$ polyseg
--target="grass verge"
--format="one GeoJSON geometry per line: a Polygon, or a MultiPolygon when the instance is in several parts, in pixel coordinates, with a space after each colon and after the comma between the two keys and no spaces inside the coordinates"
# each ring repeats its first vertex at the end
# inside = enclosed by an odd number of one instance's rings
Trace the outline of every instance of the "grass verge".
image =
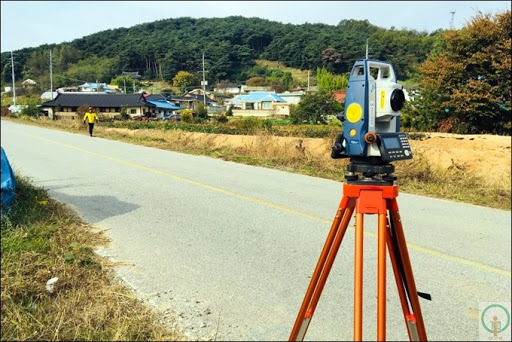
{"type": "Polygon", "coordinates": [[[1,341],[24,340],[179,340],[180,336],[168,328],[148,306],[138,299],[126,286],[121,284],[112,272],[114,264],[94,253],[95,248],[109,243],[105,236],[84,222],[68,207],[51,199],[44,189],[35,187],[24,177],[17,175],[16,197],[7,214],[2,216],[1,225],[1,341]],[[47,289],[46,282],[53,277],[59,277],[51,294],[47,289]]]}

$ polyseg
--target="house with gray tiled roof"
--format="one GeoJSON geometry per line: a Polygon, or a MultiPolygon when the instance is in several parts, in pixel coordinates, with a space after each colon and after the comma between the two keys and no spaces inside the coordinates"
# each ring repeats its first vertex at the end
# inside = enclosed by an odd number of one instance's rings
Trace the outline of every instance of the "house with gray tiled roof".
{"type": "Polygon", "coordinates": [[[77,93],[60,93],[51,101],[44,102],[41,106],[42,109],[48,111],[48,117],[75,119],[77,108],[84,105],[93,107],[100,116],[107,117],[116,117],[120,116],[122,107],[126,108],[129,115],[133,117],[142,116],[152,108],[156,106],[145,101],[143,94],[113,94],[91,93],[75,92],[77,93]]]}
{"type": "Polygon", "coordinates": [[[242,85],[238,83],[226,82],[220,82],[214,87],[214,91],[217,92],[224,94],[241,94],[242,90],[242,85]]]}
{"type": "Polygon", "coordinates": [[[174,114],[182,108],[168,101],[163,95],[159,94],[136,93],[132,94],[116,94],[86,93],[78,92],[76,93],[60,93],[51,101],[44,102],[41,106],[47,112],[49,117],[76,119],[76,110],[82,105],[92,106],[100,116],[113,118],[121,116],[121,108],[125,107],[129,115],[133,118],[142,116],[158,118],[162,118],[166,115],[174,114]]]}
{"type": "Polygon", "coordinates": [[[119,76],[125,77],[123,76],[128,76],[135,80],[137,80],[141,79],[141,75],[139,75],[138,71],[132,72],[127,71],[123,71],[121,75],[119,76]]]}
{"type": "Polygon", "coordinates": [[[188,109],[192,110],[193,112],[197,111],[199,104],[206,103],[207,107],[218,105],[218,103],[207,96],[187,93],[182,96],[170,96],[169,101],[175,104],[180,106],[181,108],[188,109]]]}

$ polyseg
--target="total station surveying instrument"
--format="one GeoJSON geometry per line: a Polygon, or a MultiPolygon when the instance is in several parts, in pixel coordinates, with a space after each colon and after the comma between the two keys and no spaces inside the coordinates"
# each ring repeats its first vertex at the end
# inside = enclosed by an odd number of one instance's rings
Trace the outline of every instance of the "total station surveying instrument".
{"type": "Polygon", "coordinates": [[[364,214],[378,214],[377,269],[377,340],[382,341],[386,340],[386,249],[390,258],[408,334],[411,341],[427,340],[424,324],[419,301],[419,296],[430,300],[430,295],[417,292],[397,203],[398,187],[392,183],[396,180],[391,162],[413,158],[407,134],[400,132],[400,112],[405,102],[405,96],[401,85],[397,84],[393,66],[389,63],[377,60],[363,59],[355,62],[350,75],[346,95],[345,110],[338,117],[343,123],[343,132],[338,135],[332,148],[331,158],[350,158],[345,175],[346,182],[343,186],[343,196],[310,282],[289,338],[290,341],[303,340],[332,266],[352,216],[355,210],[354,313],[353,329],[355,341],[362,341],[363,297],[363,223],[364,214]]]}

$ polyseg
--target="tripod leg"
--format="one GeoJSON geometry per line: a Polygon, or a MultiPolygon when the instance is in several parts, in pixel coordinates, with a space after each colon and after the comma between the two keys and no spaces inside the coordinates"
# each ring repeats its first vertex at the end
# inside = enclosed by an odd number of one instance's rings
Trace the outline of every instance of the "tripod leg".
{"type": "Polygon", "coordinates": [[[409,315],[407,323],[416,325],[419,339],[423,341],[427,340],[425,328],[418,296],[407,247],[405,237],[402,226],[397,204],[396,199],[392,199],[392,208],[397,210],[390,210],[391,216],[391,221],[392,225],[391,228],[394,232],[397,247],[399,254],[399,261],[401,262],[404,273],[404,283],[406,287],[406,291],[409,295],[412,311],[412,315],[409,315]]]}
{"type": "Polygon", "coordinates": [[[303,340],[315,309],[319,299],[329,273],[351,218],[355,206],[354,201],[345,196],[341,200],[337,214],[333,222],[329,233],[318,261],[304,299],[300,309],[293,328],[289,338],[290,341],[303,340]]]}
{"type": "Polygon", "coordinates": [[[407,318],[410,314],[407,296],[404,287],[403,278],[404,280],[404,273],[402,268],[399,268],[402,264],[398,262],[399,257],[400,258],[396,243],[390,225],[388,224],[387,244],[390,258],[396,283],[402,309],[406,326],[408,329],[409,339],[413,340],[408,324],[408,320],[407,318]]]}
{"type": "Polygon", "coordinates": [[[386,341],[386,247],[387,225],[387,214],[379,214],[378,219],[378,288],[377,317],[377,341],[386,341]]]}
{"type": "Polygon", "coordinates": [[[354,279],[354,341],[362,341],[362,327],[363,283],[363,213],[356,213],[355,224],[355,256],[354,279]]]}

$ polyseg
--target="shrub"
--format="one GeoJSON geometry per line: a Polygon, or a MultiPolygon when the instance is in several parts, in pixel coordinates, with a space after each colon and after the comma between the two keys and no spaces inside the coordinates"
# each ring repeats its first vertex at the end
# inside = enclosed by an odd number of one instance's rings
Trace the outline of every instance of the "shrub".
{"type": "Polygon", "coordinates": [[[328,119],[327,124],[328,126],[341,127],[342,127],[342,124],[340,120],[335,116],[330,116],[328,119]]]}
{"type": "Polygon", "coordinates": [[[41,112],[38,106],[37,102],[30,101],[29,103],[25,105],[25,107],[21,109],[21,113],[19,114],[30,116],[28,117],[33,117],[37,118],[40,116],[41,112]]]}
{"type": "Polygon", "coordinates": [[[262,123],[263,128],[268,131],[272,129],[273,123],[274,122],[270,119],[264,119],[262,123]]]}
{"type": "Polygon", "coordinates": [[[228,118],[225,114],[221,114],[221,115],[215,117],[215,120],[219,123],[226,123],[230,120],[228,118]]]}
{"type": "Polygon", "coordinates": [[[206,107],[203,103],[199,103],[198,106],[197,110],[197,114],[198,118],[201,118],[206,119],[208,115],[208,112],[206,107]]]}
{"type": "Polygon", "coordinates": [[[77,108],[76,113],[78,117],[79,120],[82,120],[86,112],[88,112],[88,108],[91,106],[87,104],[84,104],[77,108]]]}
{"type": "Polygon", "coordinates": [[[91,106],[88,104],[84,104],[77,108],[76,114],[77,116],[76,126],[77,128],[81,128],[82,126],[87,125],[87,123],[83,123],[83,118],[86,112],[88,112],[88,108],[91,106]]]}
{"type": "Polygon", "coordinates": [[[121,116],[122,121],[123,120],[127,120],[130,119],[130,115],[128,114],[126,106],[121,106],[120,112],[121,116]]]}
{"type": "Polygon", "coordinates": [[[11,111],[8,108],[8,106],[2,106],[1,109],[1,116],[9,116],[11,115],[11,111]]]}
{"type": "Polygon", "coordinates": [[[192,123],[194,120],[192,113],[190,110],[184,109],[186,110],[182,110],[180,114],[181,114],[181,121],[187,123],[192,123]]]}
{"type": "Polygon", "coordinates": [[[241,129],[248,132],[252,132],[263,126],[262,120],[258,118],[251,116],[247,117],[245,117],[241,120],[236,121],[236,126],[241,129]]]}

